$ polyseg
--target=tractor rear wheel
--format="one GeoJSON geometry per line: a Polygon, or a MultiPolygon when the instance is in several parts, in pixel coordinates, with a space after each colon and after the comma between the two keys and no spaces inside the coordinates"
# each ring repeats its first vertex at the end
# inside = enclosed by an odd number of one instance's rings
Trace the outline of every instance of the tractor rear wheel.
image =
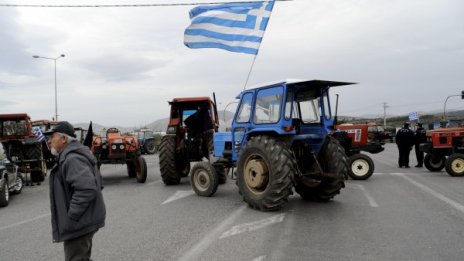
{"type": "Polygon", "coordinates": [[[209,197],[213,195],[217,190],[219,182],[219,179],[215,169],[209,162],[198,162],[192,168],[190,177],[191,183],[193,189],[197,195],[202,196],[209,197]]]}
{"type": "Polygon", "coordinates": [[[153,139],[151,140],[149,140],[145,142],[144,147],[144,151],[148,154],[155,154],[156,150],[155,140],[153,139]]]}
{"type": "Polygon", "coordinates": [[[459,153],[455,153],[448,157],[446,161],[446,165],[445,168],[447,173],[451,176],[456,177],[460,177],[464,176],[464,154],[459,153]]]}
{"type": "Polygon", "coordinates": [[[441,155],[426,154],[424,158],[424,165],[429,171],[436,172],[440,171],[444,168],[446,163],[446,159],[445,156],[441,155]]]}
{"type": "Polygon", "coordinates": [[[159,162],[161,175],[163,182],[167,185],[176,185],[180,183],[181,175],[177,170],[178,166],[176,164],[176,135],[164,135],[161,140],[159,154],[159,162]]]}
{"type": "Polygon", "coordinates": [[[141,156],[139,156],[136,160],[135,164],[136,178],[137,182],[140,183],[145,183],[145,182],[147,178],[147,164],[145,158],[141,156]]]}
{"type": "Polygon", "coordinates": [[[271,211],[280,209],[288,200],[288,198],[292,193],[292,178],[296,173],[295,165],[291,152],[284,143],[272,137],[266,136],[255,136],[250,139],[241,150],[237,164],[237,185],[244,201],[252,208],[264,211],[271,211]]]}
{"type": "Polygon", "coordinates": [[[328,136],[325,144],[321,150],[318,159],[322,169],[325,173],[329,173],[336,176],[324,177],[317,186],[306,186],[303,182],[298,180],[295,189],[298,194],[305,200],[322,201],[330,201],[335,195],[339,194],[341,189],[345,187],[344,179],[348,171],[348,159],[343,148],[337,140],[329,136],[328,136]]]}
{"type": "Polygon", "coordinates": [[[348,164],[349,168],[348,171],[348,175],[354,180],[366,180],[370,177],[371,177],[374,171],[374,164],[371,158],[367,155],[358,153],[353,155],[349,157],[348,164]]]}

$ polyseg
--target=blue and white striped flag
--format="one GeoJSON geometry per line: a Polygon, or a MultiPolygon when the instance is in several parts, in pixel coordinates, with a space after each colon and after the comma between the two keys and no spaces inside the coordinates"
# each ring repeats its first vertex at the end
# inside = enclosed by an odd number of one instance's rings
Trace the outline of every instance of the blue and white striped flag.
{"type": "Polygon", "coordinates": [[[45,138],[45,137],[42,132],[40,128],[38,127],[34,127],[33,130],[33,132],[39,142],[42,142],[45,138]]]}
{"type": "Polygon", "coordinates": [[[190,48],[219,48],[229,51],[257,55],[260,45],[274,5],[274,1],[261,1],[263,2],[245,3],[232,3],[208,6],[200,6],[193,8],[190,12],[191,25],[185,30],[184,37],[184,44],[190,48]]]}

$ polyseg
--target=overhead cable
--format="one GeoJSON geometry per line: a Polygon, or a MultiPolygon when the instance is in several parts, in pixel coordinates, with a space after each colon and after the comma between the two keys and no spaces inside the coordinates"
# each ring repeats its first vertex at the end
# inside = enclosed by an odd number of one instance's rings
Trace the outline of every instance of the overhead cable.
{"type": "MultiPolygon", "coordinates": [[[[235,3],[244,3],[267,2],[271,2],[271,0],[267,0],[263,1],[240,1],[218,2],[207,2],[185,3],[177,3],[143,4],[106,4],[84,5],[59,5],[37,4],[0,4],[0,7],[23,7],[44,8],[118,8],[125,7],[123,8],[130,7],[160,7],[181,6],[204,5],[224,4],[235,3]]],[[[277,2],[290,1],[294,1],[292,0],[274,0],[277,2]]]]}

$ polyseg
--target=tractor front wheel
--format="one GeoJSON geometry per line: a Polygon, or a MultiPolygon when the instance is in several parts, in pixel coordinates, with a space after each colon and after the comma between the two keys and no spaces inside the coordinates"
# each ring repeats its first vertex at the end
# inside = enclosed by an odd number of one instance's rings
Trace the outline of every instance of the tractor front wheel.
{"type": "Polygon", "coordinates": [[[436,172],[440,171],[444,168],[446,163],[446,159],[445,156],[441,155],[426,154],[424,158],[424,165],[429,171],[436,172]]]}
{"type": "Polygon", "coordinates": [[[191,177],[190,175],[191,184],[193,189],[197,195],[202,196],[209,197],[213,195],[217,190],[219,182],[219,179],[215,169],[209,162],[199,162],[194,165],[191,171],[191,177]]]}
{"type": "Polygon", "coordinates": [[[145,158],[141,156],[139,156],[136,160],[135,165],[136,179],[138,183],[145,183],[145,182],[147,178],[147,164],[145,158]]]}
{"type": "Polygon", "coordinates": [[[148,154],[155,154],[156,150],[155,140],[148,140],[144,145],[144,151],[148,154]]]}
{"type": "Polygon", "coordinates": [[[460,177],[464,176],[464,154],[459,153],[455,153],[448,157],[446,161],[446,165],[445,168],[447,173],[451,176],[456,177],[460,177]]]}
{"type": "Polygon", "coordinates": [[[371,158],[368,156],[364,154],[355,154],[351,156],[350,155],[348,162],[349,169],[348,170],[348,176],[354,180],[366,180],[370,177],[371,177],[374,171],[374,164],[371,158]]]}
{"type": "Polygon", "coordinates": [[[266,136],[255,136],[250,139],[241,150],[237,164],[237,185],[244,201],[252,208],[264,211],[271,211],[280,209],[288,200],[288,198],[292,193],[292,182],[291,178],[296,174],[295,164],[291,152],[284,143],[272,137],[266,136]]]}

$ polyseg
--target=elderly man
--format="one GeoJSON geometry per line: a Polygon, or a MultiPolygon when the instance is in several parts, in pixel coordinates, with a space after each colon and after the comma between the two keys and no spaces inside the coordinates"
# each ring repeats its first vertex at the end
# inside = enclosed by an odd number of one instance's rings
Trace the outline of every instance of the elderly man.
{"type": "Polygon", "coordinates": [[[50,131],[44,133],[48,138],[48,143],[52,153],[57,157],[57,164],[52,168],[49,180],[50,186],[50,194],[51,214],[53,242],[64,242],[64,248],[65,260],[90,260],[91,254],[93,236],[99,228],[105,226],[106,209],[101,191],[102,187],[102,182],[101,177],[97,169],[95,160],[90,150],[77,141],[73,126],[65,121],[57,123],[50,131]]]}

